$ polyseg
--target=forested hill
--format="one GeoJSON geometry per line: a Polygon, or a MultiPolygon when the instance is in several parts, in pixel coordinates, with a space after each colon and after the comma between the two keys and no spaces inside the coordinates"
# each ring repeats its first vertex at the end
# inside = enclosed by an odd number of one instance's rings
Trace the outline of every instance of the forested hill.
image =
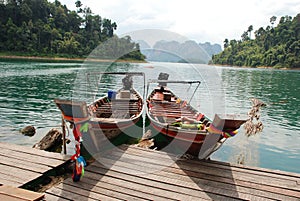
{"type": "Polygon", "coordinates": [[[300,13],[296,17],[284,16],[280,18],[276,27],[273,27],[278,17],[273,16],[270,20],[271,26],[267,26],[266,28],[261,27],[253,33],[253,25],[249,26],[248,30],[243,33],[240,40],[231,40],[225,39],[224,44],[224,50],[219,54],[213,56],[211,62],[215,64],[239,66],[248,66],[252,67],[265,66],[280,68],[284,67],[289,68],[293,68],[300,67],[300,13]],[[255,39],[251,39],[254,35],[255,39]]]}
{"type": "Polygon", "coordinates": [[[119,38],[113,33],[117,28],[117,24],[109,19],[93,14],[91,9],[82,5],[81,1],[73,1],[77,8],[76,11],[69,10],[65,5],[63,5],[57,0],[50,2],[46,0],[0,0],[0,52],[15,54],[19,54],[31,56],[52,56],[75,57],[85,57],[100,44],[106,41],[114,41],[110,43],[115,45],[114,50],[105,50],[101,49],[101,58],[105,58],[109,59],[117,55],[122,55],[123,51],[126,55],[122,57],[132,59],[143,60],[144,56],[139,52],[139,45],[133,42],[130,37],[123,38],[119,38]]]}

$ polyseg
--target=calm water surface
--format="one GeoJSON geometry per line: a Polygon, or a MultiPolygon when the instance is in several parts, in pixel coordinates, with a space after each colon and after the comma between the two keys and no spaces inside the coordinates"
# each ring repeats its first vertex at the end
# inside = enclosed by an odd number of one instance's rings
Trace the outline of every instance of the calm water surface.
{"type": "MultiPolygon", "coordinates": [[[[61,121],[61,115],[53,101],[54,98],[83,99],[88,102],[92,101],[95,94],[104,93],[110,88],[118,88],[119,84],[118,78],[112,77],[105,78],[106,88],[96,86],[97,77],[91,77],[87,86],[86,72],[103,71],[142,71],[146,73],[146,79],[155,79],[160,72],[169,72],[170,79],[181,80],[202,80],[201,85],[193,100],[192,104],[212,119],[215,113],[228,113],[247,114],[251,106],[250,98],[258,98],[266,103],[267,107],[263,108],[261,112],[261,120],[265,126],[263,132],[249,138],[245,136],[243,128],[239,129],[239,134],[228,140],[220,150],[213,154],[213,159],[231,162],[241,161],[248,165],[296,172],[300,173],[300,90],[300,71],[287,71],[222,67],[215,67],[203,65],[174,64],[170,63],[136,64],[116,64],[112,65],[105,63],[82,64],[72,63],[55,63],[17,62],[0,62],[0,141],[8,142],[27,146],[31,146],[38,141],[52,128],[59,128],[61,121]],[[37,134],[32,137],[20,135],[19,130],[28,125],[34,125],[37,129],[37,134]]],[[[183,98],[188,98],[193,88],[185,87],[169,86],[183,98]]],[[[138,80],[138,84],[142,85],[142,81],[138,80]]],[[[68,150],[74,150],[71,146],[68,150]]]]}

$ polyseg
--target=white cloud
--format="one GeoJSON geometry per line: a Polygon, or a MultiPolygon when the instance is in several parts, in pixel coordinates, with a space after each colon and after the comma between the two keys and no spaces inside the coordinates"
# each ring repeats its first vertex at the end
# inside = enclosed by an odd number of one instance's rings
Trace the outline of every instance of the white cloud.
{"type": "MultiPolygon", "coordinates": [[[[227,1],[215,0],[159,0],[82,0],[83,5],[91,8],[93,12],[107,18],[111,19],[117,23],[118,28],[116,33],[120,35],[132,31],[144,29],[162,29],[175,32],[200,42],[209,42],[222,44],[225,38],[232,39],[239,39],[243,32],[252,24],[255,31],[260,27],[266,27],[269,23],[269,19],[274,15],[279,18],[285,15],[289,15],[293,17],[300,11],[300,0],[279,1],[277,0],[228,0],[227,1]]],[[[75,0],[61,0],[62,3],[67,5],[71,9],[75,9],[75,0]]]]}

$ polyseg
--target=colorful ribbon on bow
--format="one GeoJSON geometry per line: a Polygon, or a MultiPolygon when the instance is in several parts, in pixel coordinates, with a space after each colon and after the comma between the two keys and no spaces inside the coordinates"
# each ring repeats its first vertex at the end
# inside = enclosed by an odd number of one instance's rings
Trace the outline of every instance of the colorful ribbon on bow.
{"type": "Polygon", "coordinates": [[[84,167],[87,165],[86,162],[82,156],[80,156],[80,144],[82,140],[82,136],[81,132],[86,132],[88,128],[88,124],[86,123],[83,125],[79,124],[75,125],[74,124],[73,133],[75,140],[75,153],[71,158],[72,161],[75,161],[72,177],[73,181],[76,182],[80,180],[83,177],[84,173],[84,167]]]}

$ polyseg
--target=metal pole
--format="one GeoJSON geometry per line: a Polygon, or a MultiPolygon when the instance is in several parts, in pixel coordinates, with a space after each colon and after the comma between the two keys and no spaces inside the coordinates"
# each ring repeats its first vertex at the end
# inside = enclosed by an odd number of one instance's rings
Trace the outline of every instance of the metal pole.
{"type": "Polygon", "coordinates": [[[63,139],[63,153],[66,154],[67,154],[66,147],[66,137],[65,122],[63,116],[62,118],[62,131],[63,137],[62,135],[63,139]]]}

